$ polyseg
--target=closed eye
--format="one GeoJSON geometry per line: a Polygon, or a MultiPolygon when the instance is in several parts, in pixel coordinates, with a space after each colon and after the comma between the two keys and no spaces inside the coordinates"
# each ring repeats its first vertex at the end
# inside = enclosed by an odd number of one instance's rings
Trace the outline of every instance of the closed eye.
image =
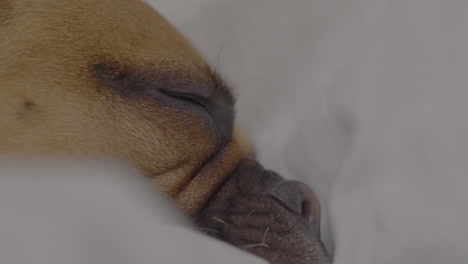
{"type": "Polygon", "coordinates": [[[182,92],[164,89],[159,89],[160,92],[170,97],[177,99],[195,104],[201,106],[205,108],[210,104],[210,102],[209,98],[207,98],[198,94],[189,92],[182,92]]]}

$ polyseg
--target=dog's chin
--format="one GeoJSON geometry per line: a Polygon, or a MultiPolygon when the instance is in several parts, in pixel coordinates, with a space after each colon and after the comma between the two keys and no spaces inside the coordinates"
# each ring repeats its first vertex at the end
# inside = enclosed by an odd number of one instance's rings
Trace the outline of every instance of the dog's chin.
{"type": "MultiPolygon", "coordinates": [[[[206,207],[197,217],[196,223],[205,233],[253,253],[275,264],[315,264],[330,263],[323,245],[319,239],[319,229],[315,223],[318,219],[313,219],[312,215],[302,213],[294,209],[294,202],[277,199],[282,194],[275,195],[284,183],[298,183],[290,181],[284,181],[280,176],[273,172],[265,170],[256,162],[249,160],[243,160],[235,171],[222,185],[209,201],[206,207]]],[[[307,203],[299,202],[303,206],[307,203]]],[[[311,209],[301,208],[306,211],[311,209]]]]}

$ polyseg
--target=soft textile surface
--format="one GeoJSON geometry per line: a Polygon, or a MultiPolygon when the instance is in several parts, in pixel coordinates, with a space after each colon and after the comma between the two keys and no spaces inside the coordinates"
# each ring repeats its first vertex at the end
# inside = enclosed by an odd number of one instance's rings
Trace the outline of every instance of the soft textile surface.
{"type": "MultiPolygon", "coordinates": [[[[313,186],[323,204],[323,237],[337,264],[411,264],[468,263],[468,123],[465,116],[468,111],[468,92],[466,81],[468,65],[468,2],[460,0],[184,0],[151,0],[152,4],[174,23],[231,82],[239,96],[238,122],[254,140],[260,158],[266,167],[277,170],[287,177],[303,180],[313,186]]],[[[128,184],[100,185],[106,192],[95,192],[95,180],[77,185],[72,182],[63,183],[63,193],[51,183],[42,185],[48,191],[46,196],[35,196],[33,181],[7,185],[8,177],[1,177],[0,188],[2,219],[0,226],[0,263],[192,263],[263,263],[255,258],[196,233],[184,224],[171,223],[148,208],[166,208],[163,199],[145,200],[128,184]],[[71,204],[75,206],[68,211],[62,209],[71,204]],[[99,212],[100,218],[93,218],[93,212],[99,212]]],[[[77,170],[79,175],[124,174],[126,170],[85,171],[79,166],[63,169],[41,172],[55,176],[77,170]]],[[[8,167],[7,162],[2,165],[2,176],[38,174],[37,164],[8,167]],[[21,168],[32,165],[29,171],[21,168]]]]}
{"type": "Polygon", "coordinates": [[[194,231],[183,216],[175,211],[162,196],[156,194],[142,175],[124,166],[111,162],[44,159],[2,158],[0,162],[0,263],[37,264],[169,264],[249,263],[259,264],[264,262],[255,257],[194,231]]]}
{"type": "Polygon", "coordinates": [[[256,0],[153,0],[154,5],[188,36],[203,53],[218,67],[237,89],[239,96],[238,121],[255,141],[260,158],[267,167],[278,170],[288,177],[300,179],[312,185],[322,201],[324,214],[323,238],[335,257],[335,263],[369,264],[374,263],[468,263],[468,121],[468,91],[467,87],[468,61],[468,2],[457,0],[256,0]]]}

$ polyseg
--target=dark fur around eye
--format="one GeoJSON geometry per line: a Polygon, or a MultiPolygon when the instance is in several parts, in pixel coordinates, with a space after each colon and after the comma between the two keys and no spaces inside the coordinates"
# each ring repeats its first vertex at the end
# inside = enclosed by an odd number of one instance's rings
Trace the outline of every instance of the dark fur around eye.
{"type": "Polygon", "coordinates": [[[162,88],[164,89],[159,89],[160,92],[168,96],[195,104],[201,106],[205,108],[211,104],[210,99],[202,96],[198,94],[189,92],[183,92],[173,91],[166,89],[162,88]]]}

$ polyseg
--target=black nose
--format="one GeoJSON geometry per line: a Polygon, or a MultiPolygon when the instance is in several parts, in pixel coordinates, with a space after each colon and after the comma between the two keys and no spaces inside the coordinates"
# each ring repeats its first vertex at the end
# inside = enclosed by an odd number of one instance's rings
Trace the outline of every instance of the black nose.
{"type": "Polygon", "coordinates": [[[313,190],[303,183],[298,181],[284,181],[276,186],[271,188],[268,193],[274,197],[279,202],[292,211],[296,213],[301,215],[309,221],[310,221],[318,236],[320,233],[320,204],[313,190]]]}

